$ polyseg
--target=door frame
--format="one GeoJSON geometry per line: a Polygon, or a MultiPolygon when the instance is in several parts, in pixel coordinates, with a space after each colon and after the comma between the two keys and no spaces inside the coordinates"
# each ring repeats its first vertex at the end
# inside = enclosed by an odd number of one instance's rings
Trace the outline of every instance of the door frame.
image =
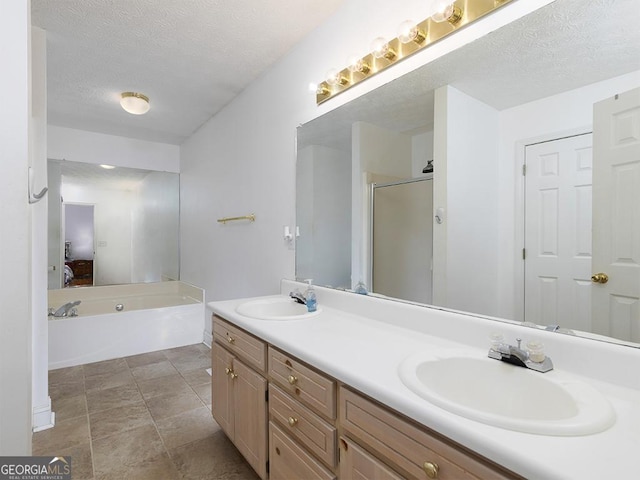
{"type": "Polygon", "coordinates": [[[525,177],[523,173],[526,157],[526,147],[533,145],[593,133],[593,125],[587,125],[582,127],[558,131],[524,139],[519,140],[515,142],[515,166],[514,170],[515,178],[515,187],[514,230],[515,236],[513,261],[514,265],[514,275],[513,279],[515,287],[514,292],[514,320],[522,322],[526,321],[525,314],[525,262],[522,254],[525,244],[525,214],[526,210],[525,195],[525,177]]]}

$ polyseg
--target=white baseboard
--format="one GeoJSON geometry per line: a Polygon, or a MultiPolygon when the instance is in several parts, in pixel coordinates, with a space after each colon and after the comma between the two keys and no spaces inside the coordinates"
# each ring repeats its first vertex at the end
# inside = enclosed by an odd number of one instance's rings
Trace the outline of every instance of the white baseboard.
{"type": "Polygon", "coordinates": [[[203,333],[203,341],[207,346],[211,348],[213,339],[212,333],[205,330],[203,333]]]}
{"type": "Polygon", "coordinates": [[[51,401],[50,397],[47,397],[47,404],[41,406],[33,407],[32,430],[33,432],[37,432],[45,430],[54,427],[55,423],[55,413],[51,409],[51,401]]]}

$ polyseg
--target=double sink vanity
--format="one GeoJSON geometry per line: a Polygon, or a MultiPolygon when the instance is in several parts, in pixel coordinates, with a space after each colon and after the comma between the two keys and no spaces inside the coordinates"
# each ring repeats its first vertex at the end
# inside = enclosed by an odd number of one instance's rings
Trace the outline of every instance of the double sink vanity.
{"type": "Polygon", "coordinates": [[[280,295],[209,303],[213,312],[212,385],[212,411],[214,418],[262,479],[382,479],[627,478],[637,469],[634,458],[640,435],[640,354],[634,349],[453,312],[317,287],[318,311],[311,313],[287,295],[303,285],[283,280],[280,295]],[[544,374],[489,357],[491,335],[497,332],[514,345],[517,339],[544,342],[547,356],[553,359],[554,368],[544,374]]]}

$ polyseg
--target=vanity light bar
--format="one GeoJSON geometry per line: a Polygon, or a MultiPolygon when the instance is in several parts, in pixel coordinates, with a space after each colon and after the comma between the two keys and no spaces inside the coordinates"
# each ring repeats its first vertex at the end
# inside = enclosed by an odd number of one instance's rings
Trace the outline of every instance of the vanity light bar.
{"type": "MultiPolygon", "coordinates": [[[[332,72],[330,76],[318,85],[316,92],[316,102],[318,106],[331,98],[417,52],[425,48],[507,4],[516,0],[456,0],[453,4],[452,15],[447,21],[436,21],[431,17],[421,22],[416,24],[416,38],[410,41],[401,41],[401,35],[387,42],[382,53],[377,49],[359,60],[352,61],[349,66],[339,71],[332,72]]],[[[378,44],[380,39],[375,39],[378,44]]]]}

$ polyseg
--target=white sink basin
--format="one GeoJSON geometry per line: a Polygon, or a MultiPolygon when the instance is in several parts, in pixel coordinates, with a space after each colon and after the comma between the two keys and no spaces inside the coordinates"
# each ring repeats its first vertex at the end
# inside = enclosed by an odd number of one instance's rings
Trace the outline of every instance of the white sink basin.
{"type": "Polygon", "coordinates": [[[608,429],[615,421],[615,414],[608,400],[594,388],[583,382],[563,380],[554,372],[541,373],[488,358],[455,353],[430,354],[420,352],[407,358],[399,367],[399,375],[403,383],[417,395],[444,409],[467,418],[498,427],[528,433],[558,436],[572,436],[593,434],[608,429]]]}
{"type": "Polygon", "coordinates": [[[256,319],[269,320],[289,320],[304,319],[312,317],[320,313],[322,308],[318,308],[315,312],[308,312],[306,305],[298,303],[289,297],[279,296],[249,301],[242,304],[236,308],[236,312],[242,315],[256,319]]]}

